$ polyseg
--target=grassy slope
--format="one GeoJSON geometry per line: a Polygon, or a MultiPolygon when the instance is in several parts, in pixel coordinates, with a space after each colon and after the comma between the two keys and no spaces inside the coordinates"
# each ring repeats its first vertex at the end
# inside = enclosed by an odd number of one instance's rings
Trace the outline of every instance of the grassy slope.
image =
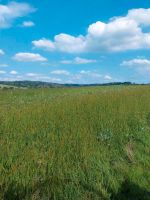
{"type": "Polygon", "coordinates": [[[150,86],[132,86],[128,87],[104,87],[69,89],[40,89],[26,90],[0,91],[0,192],[0,199],[5,199],[9,200],[18,199],[38,199],[42,200],[53,199],[67,199],[71,200],[90,199],[117,199],[124,200],[128,199],[139,200],[148,200],[150,193],[150,174],[149,170],[150,162],[150,150],[149,146],[150,142],[150,86]]]}

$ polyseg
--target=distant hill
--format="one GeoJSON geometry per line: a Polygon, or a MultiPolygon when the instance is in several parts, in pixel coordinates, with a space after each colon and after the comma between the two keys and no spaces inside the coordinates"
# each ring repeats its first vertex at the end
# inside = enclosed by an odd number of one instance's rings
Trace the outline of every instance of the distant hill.
{"type": "Polygon", "coordinates": [[[135,85],[135,83],[127,82],[115,82],[99,84],[62,84],[46,82],[38,81],[0,81],[0,88],[13,88],[11,89],[16,88],[52,88],[69,87],[74,87],[91,86],[103,86],[120,85],[135,85]]]}
{"type": "Polygon", "coordinates": [[[61,84],[53,83],[44,82],[36,81],[0,81],[0,87],[4,86],[5,87],[14,87],[21,88],[19,87],[24,88],[33,88],[48,87],[62,87],[62,86],[61,84]]]}

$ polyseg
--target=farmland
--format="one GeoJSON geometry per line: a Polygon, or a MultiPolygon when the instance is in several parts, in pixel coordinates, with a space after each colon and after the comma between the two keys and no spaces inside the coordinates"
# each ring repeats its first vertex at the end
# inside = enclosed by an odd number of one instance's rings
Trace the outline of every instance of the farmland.
{"type": "Polygon", "coordinates": [[[74,200],[88,199],[121,200],[131,199],[136,200],[146,200],[150,199],[150,120],[150,86],[109,86],[107,87],[51,88],[29,89],[0,90],[0,199],[9,200],[46,200],[50,199],[61,200],[63,199],[74,200]]]}

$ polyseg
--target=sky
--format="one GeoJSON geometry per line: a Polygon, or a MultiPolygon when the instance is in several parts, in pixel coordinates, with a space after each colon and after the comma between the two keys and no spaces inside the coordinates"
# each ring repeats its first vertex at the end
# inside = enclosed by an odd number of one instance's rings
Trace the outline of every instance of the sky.
{"type": "Polygon", "coordinates": [[[150,83],[150,0],[93,0],[32,0],[14,1],[4,0],[0,0],[0,81],[25,80],[42,81],[60,83],[78,83],[85,84],[96,83],[119,82],[129,81],[137,83],[150,83]]]}

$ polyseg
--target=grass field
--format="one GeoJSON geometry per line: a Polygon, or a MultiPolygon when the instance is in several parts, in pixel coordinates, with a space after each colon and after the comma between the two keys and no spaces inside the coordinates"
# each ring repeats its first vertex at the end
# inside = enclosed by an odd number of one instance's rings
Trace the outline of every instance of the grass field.
{"type": "Polygon", "coordinates": [[[12,90],[0,91],[0,199],[5,200],[64,200],[95,200],[99,199],[106,200],[150,200],[150,90],[150,86],[115,86],[113,87],[104,87],[52,89],[42,89],[12,90]]]}

